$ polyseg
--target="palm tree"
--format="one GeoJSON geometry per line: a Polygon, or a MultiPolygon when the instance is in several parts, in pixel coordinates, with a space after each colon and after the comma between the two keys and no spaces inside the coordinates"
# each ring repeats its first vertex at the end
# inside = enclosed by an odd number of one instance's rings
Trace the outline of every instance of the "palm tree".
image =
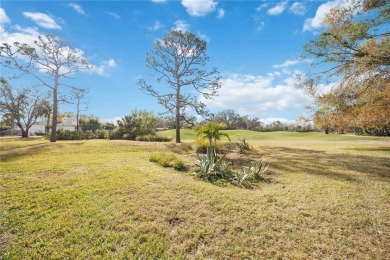
{"type": "Polygon", "coordinates": [[[226,125],[222,123],[212,122],[208,122],[207,125],[200,126],[195,129],[197,136],[203,138],[208,139],[210,147],[213,145],[213,141],[214,141],[214,145],[215,147],[217,141],[221,139],[222,136],[225,136],[230,142],[231,140],[229,134],[227,133],[220,132],[220,130],[226,129],[226,125]]]}

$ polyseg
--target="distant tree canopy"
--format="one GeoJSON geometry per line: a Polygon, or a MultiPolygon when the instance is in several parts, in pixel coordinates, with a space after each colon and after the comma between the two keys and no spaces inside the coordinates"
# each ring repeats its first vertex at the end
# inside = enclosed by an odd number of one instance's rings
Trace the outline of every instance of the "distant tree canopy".
{"type": "Polygon", "coordinates": [[[180,124],[182,120],[187,120],[183,116],[183,112],[189,108],[193,108],[198,115],[206,115],[205,105],[197,99],[197,95],[191,93],[194,90],[206,98],[210,98],[216,94],[221,85],[220,80],[219,73],[215,67],[210,70],[203,69],[208,64],[209,58],[206,54],[207,43],[189,32],[185,32],[173,30],[163,36],[163,40],[156,40],[153,47],[146,57],[146,66],[152,69],[158,75],[157,82],[166,85],[159,89],[150,85],[142,78],[138,84],[143,92],[158,99],[158,102],[166,108],[168,112],[175,114],[176,130],[176,142],[180,143],[180,124]],[[163,90],[165,86],[172,90],[170,91],[163,90]]]}
{"type": "Polygon", "coordinates": [[[303,59],[309,59],[312,63],[312,71],[300,78],[299,85],[315,97],[315,102],[311,108],[314,113],[314,121],[316,125],[327,131],[335,131],[341,133],[351,129],[355,129],[360,132],[382,135],[390,135],[390,5],[390,1],[380,0],[349,0],[349,6],[333,8],[326,16],[324,22],[326,29],[315,39],[308,42],[304,47],[303,59]],[[331,90],[325,93],[322,87],[327,84],[332,84],[331,90]]]}
{"type": "Polygon", "coordinates": [[[79,121],[79,125],[81,128],[83,132],[85,132],[90,131],[95,132],[100,129],[101,129],[101,123],[99,118],[95,116],[91,115],[87,116],[83,115],[81,115],[79,121]]]}
{"type": "Polygon", "coordinates": [[[22,137],[28,137],[28,133],[30,128],[37,120],[41,116],[45,115],[49,109],[48,94],[45,95],[41,93],[34,87],[19,89],[13,89],[7,81],[2,77],[0,77],[0,113],[9,117],[12,122],[11,125],[15,122],[20,129],[22,133],[22,137]]]}

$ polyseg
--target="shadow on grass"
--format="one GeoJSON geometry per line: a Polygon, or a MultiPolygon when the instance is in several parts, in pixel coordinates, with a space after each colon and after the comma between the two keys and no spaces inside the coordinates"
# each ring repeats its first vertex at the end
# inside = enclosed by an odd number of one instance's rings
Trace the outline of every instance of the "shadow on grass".
{"type": "Polygon", "coordinates": [[[378,152],[390,152],[390,147],[378,147],[374,148],[346,148],[343,150],[348,150],[361,151],[378,152]]]}
{"type": "Polygon", "coordinates": [[[259,150],[253,150],[245,155],[235,155],[232,159],[234,168],[238,168],[249,165],[252,160],[259,160],[263,157],[272,158],[269,168],[271,175],[281,173],[286,174],[303,173],[336,180],[342,180],[350,182],[361,182],[360,176],[369,176],[375,179],[385,180],[390,182],[390,161],[388,158],[359,155],[339,154],[330,154],[320,151],[302,149],[279,147],[264,147],[259,150]]]}
{"type": "MultiPolygon", "coordinates": [[[[28,156],[37,155],[42,152],[49,150],[47,149],[51,149],[54,147],[48,142],[46,143],[41,143],[35,144],[23,145],[23,147],[18,147],[6,148],[2,150],[2,154],[0,154],[0,162],[7,162],[12,161],[23,158],[28,156]]],[[[65,145],[70,145],[77,146],[82,145],[82,141],[77,143],[68,143],[65,145]]],[[[55,148],[56,149],[62,149],[60,148],[64,146],[64,144],[58,144],[58,142],[55,148]]]]}

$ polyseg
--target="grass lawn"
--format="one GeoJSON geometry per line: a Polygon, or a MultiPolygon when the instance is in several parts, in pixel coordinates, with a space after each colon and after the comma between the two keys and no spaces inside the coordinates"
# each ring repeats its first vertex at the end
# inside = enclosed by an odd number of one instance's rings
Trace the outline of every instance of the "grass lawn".
{"type": "MultiPolygon", "coordinates": [[[[190,170],[184,173],[149,162],[149,155],[154,152],[171,152],[191,167],[195,162],[194,137],[192,131],[183,131],[183,144],[98,140],[49,142],[42,138],[0,138],[0,259],[46,259],[57,258],[80,259],[195,258],[232,259],[257,258],[384,259],[390,259],[390,138],[326,135],[319,133],[261,133],[246,131],[229,131],[234,141],[244,137],[254,149],[244,156],[234,150],[227,156],[236,168],[260,157],[270,163],[267,183],[261,183],[252,189],[244,189],[231,186],[219,186],[196,179],[190,170]]],[[[158,134],[174,137],[174,132],[169,130],[158,134]]]]}

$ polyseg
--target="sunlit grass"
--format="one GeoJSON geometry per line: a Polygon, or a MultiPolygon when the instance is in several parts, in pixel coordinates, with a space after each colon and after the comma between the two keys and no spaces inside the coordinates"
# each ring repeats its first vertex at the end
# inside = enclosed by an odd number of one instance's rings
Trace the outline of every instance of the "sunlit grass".
{"type": "Polygon", "coordinates": [[[271,164],[268,173],[269,183],[262,183],[251,189],[243,189],[231,186],[221,187],[194,178],[191,172],[183,173],[149,162],[150,155],[155,152],[171,152],[188,164],[194,163],[196,158],[191,146],[195,136],[190,132],[185,133],[184,144],[97,140],[50,143],[43,139],[30,139],[23,141],[17,138],[0,138],[0,259],[37,259],[60,258],[80,259],[101,258],[235,258],[311,258],[388,259],[390,255],[390,142],[388,138],[373,138],[346,136],[327,136],[315,133],[261,133],[238,131],[229,133],[236,140],[244,135],[253,149],[246,155],[238,154],[235,149],[227,155],[236,168],[258,158],[262,158],[271,164]]]}

